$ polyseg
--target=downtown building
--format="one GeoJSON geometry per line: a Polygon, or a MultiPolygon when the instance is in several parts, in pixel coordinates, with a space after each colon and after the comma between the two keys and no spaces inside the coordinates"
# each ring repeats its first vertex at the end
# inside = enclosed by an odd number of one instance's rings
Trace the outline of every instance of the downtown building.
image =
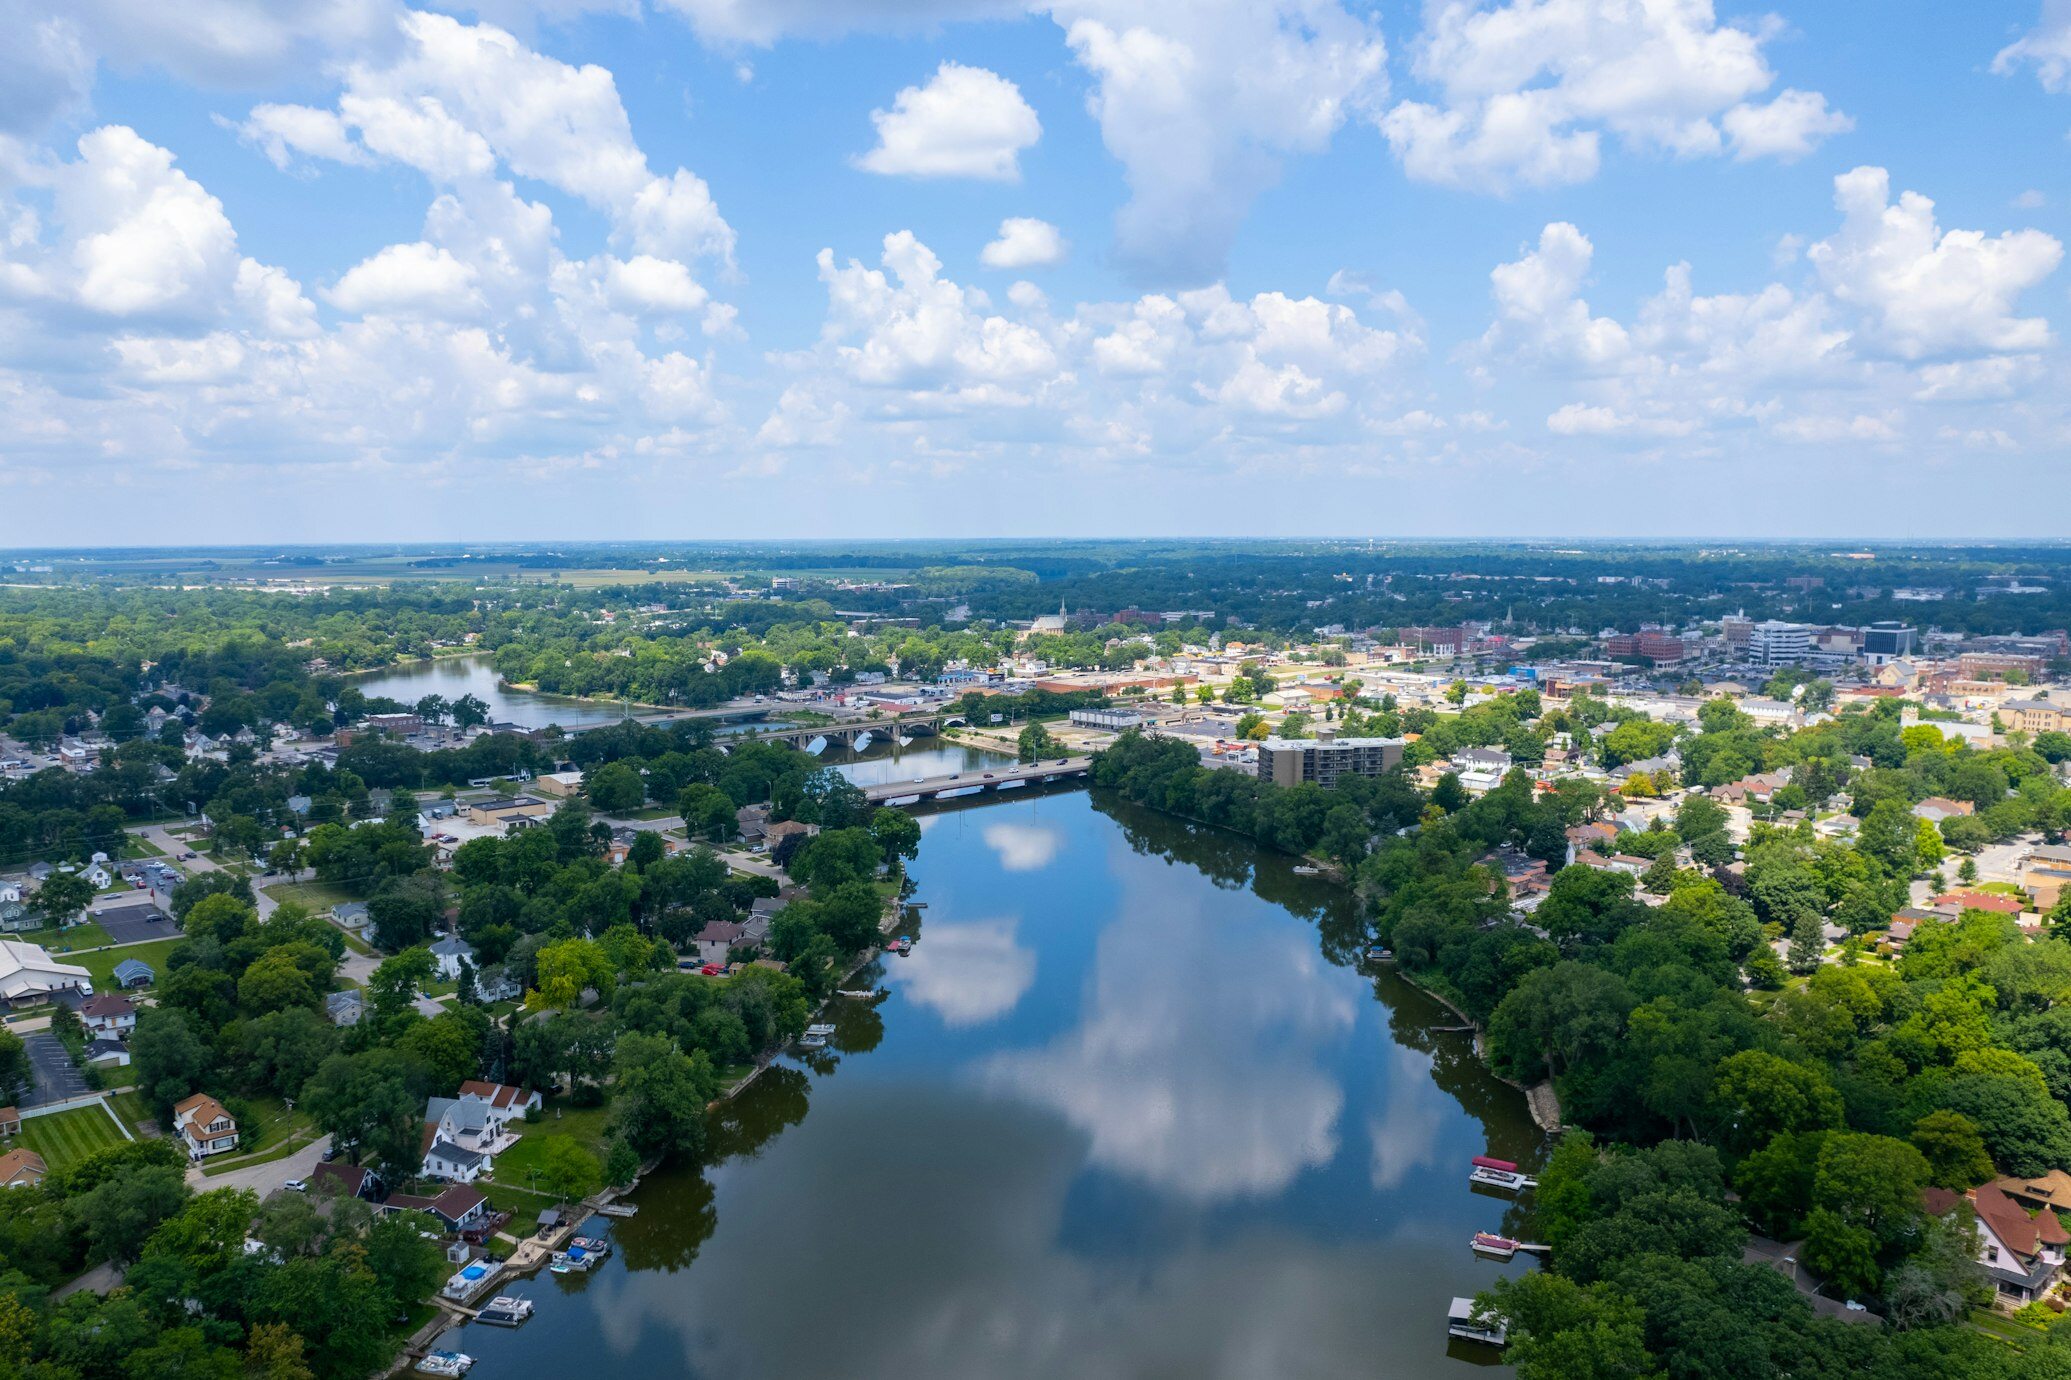
{"type": "Polygon", "coordinates": [[[1286,788],[1306,783],[1333,788],[1343,776],[1377,777],[1401,765],[1406,740],[1402,738],[1338,738],[1327,730],[1314,739],[1267,738],[1258,745],[1257,780],[1286,788]]]}

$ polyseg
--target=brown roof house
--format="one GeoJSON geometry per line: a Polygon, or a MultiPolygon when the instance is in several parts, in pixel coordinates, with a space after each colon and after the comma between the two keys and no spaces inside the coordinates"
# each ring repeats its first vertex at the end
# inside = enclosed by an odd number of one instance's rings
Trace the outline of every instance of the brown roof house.
{"type": "Polygon", "coordinates": [[[47,1166],[41,1156],[30,1150],[18,1148],[0,1155],[0,1189],[31,1187],[41,1183],[47,1174],[47,1166]]]}
{"type": "MultiPolygon", "coordinates": [[[[1979,1245],[1977,1258],[1997,1290],[2002,1306],[2017,1308],[2045,1297],[2061,1278],[2071,1237],[2052,1211],[2042,1210],[2031,1216],[2028,1208],[2002,1185],[2025,1189],[2030,1181],[2002,1180],[1973,1189],[1963,1196],[1975,1212],[1979,1245]]],[[[1940,1216],[1953,1209],[1958,1199],[1948,1190],[1930,1189],[1923,1192],[1923,1204],[1929,1212],[1940,1216]]]]}
{"type": "Polygon", "coordinates": [[[221,1103],[207,1094],[195,1094],[176,1104],[174,1111],[174,1132],[186,1143],[191,1159],[195,1160],[235,1150],[238,1142],[238,1128],[235,1120],[221,1103]]]}

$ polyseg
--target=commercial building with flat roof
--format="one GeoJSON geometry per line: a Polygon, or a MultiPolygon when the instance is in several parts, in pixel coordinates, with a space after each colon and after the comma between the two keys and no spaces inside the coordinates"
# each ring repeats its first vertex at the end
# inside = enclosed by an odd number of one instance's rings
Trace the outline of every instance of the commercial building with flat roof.
{"type": "Polygon", "coordinates": [[[1402,760],[1406,740],[1399,738],[1341,738],[1322,736],[1312,739],[1286,739],[1271,736],[1258,745],[1257,779],[1287,788],[1306,783],[1331,787],[1343,776],[1378,776],[1397,767],[1402,760]]]}

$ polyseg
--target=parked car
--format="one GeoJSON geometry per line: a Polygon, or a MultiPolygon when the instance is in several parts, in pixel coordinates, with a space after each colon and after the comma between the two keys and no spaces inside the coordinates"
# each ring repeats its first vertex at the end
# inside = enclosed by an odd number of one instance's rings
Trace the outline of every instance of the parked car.
{"type": "Polygon", "coordinates": [[[284,1182],[282,1186],[285,1190],[298,1193],[305,1193],[309,1191],[309,1186],[306,1181],[295,1177],[284,1182]]]}
{"type": "Polygon", "coordinates": [[[725,970],[723,965],[709,963],[702,966],[699,970],[702,975],[709,976],[719,976],[724,974],[725,970]]]}

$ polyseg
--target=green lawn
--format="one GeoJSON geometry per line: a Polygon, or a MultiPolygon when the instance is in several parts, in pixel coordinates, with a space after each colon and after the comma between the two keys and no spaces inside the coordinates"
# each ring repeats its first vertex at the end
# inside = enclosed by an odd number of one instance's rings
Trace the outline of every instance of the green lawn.
{"type": "Polygon", "coordinates": [[[93,921],[62,929],[49,929],[21,935],[22,939],[42,946],[54,953],[71,952],[102,947],[110,943],[110,937],[104,928],[93,921]]]}
{"type": "Polygon", "coordinates": [[[122,1133],[106,1112],[97,1106],[87,1106],[52,1114],[25,1119],[15,1144],[41,1155],[53,1171],[73,1163],[93,1153],[125,1143],[122,1133]]]}
{"type": "Polygon", "coordinates": [[[155,1118],[143,1094],[134,1090],[111,1094],[108,1100],[122,1121],[141,1138],[145,1124],[155,1124],[155,1118]]]}
{"type": "Polygon", "coordinates": [[[184,940],[177,937],[73,954],[68,960],[83,966],[92,974],[97,992],[115,991],[113,971],[117,964],[129,959],[137,959],[149,965],[161,976],[165,975],[167,955],[184,940]]]}
{"type": "Polygon", "coordinates": [[[142,835],[126,835],[126,841],[123,851],[123,856],[131,859],[152,858],[165,856],[163,850],[142,835]]]}
{"type": "Polygon", "coordinates": [[[319,913],[356,898],[345,890],[319,882],[282,882],[262,888],[263,892],[277,902],[297,902],[319,913]]]}
{"type": "MultiPolygon", "coordinates": [[[[518,1144],[496,1156],[494,1174],[499,1185],[522,1189],[530,1182],[530,1174],[542,1165],[546,1138],[555,1135],[568,1136],[602,1160],[609,1122],[609,1107],[584,1108],[562,1107],[550,1103],[544,1110],[544,1118],[536,1123],[515,1120],[510,1126],[521,1136],[518,1144]]],[[[542,1201],[540,1206],[551,1206],[551,1201],[542,1201]]]]}

